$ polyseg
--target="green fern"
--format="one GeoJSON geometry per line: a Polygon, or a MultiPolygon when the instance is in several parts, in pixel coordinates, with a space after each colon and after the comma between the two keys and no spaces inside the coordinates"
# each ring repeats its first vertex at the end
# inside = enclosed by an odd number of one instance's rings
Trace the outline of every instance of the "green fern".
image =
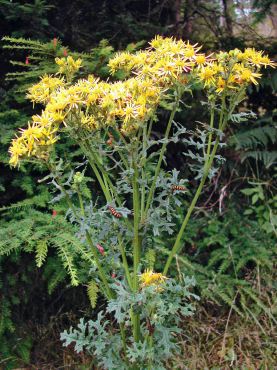
{"type": "Polygon", "coordinates": [[[87,292],[92,308],[95,308],[97,303],[98,294],[99,292],[99,288],[96,282],[92,280],[93,281],[90,281],[87,287],[87,292]]]}
{"type": "MultiPolygon", "coordinates": [[[[221,307],[223,306],[231,308],[241,316],[249,317],[248,309],[251,309],[252,314],[263,314],[273,321],[274,319],[269,304],[271,300],[267,290],[271,291],[273,264],[276,253],[276,245],[274,236],[266,234],[259,226],[259,222],[246,219],[240,210],[236,210],[235,205],[230,205],[230,210],[221,218],[216,214],[211,214],[208,221],[200,217],[191,222],[184,240],[186,247],[183,255],[177,256],[181,271],[195,276],[197,283],[196,285],[200,291],[199,295],[205,300],[221,307]],[[268,270],[270,278],[264,282],[265,294],[261,297],[255,285],[255,274],[258,267],[264,275],[268,270]],[[189,252],[190,246],[194,246],[194,252],[191,256],[189,252]]],[[[167,255],[168,251],[164,246],[164,240],[156,239],[157,250],[163,254],[167,255]]],[[[158,258],[156,265],[160,264],[158,258]]]]}
{"type": "Polygon", "coordinates": [[[2,299],[0,305],[0,338],[5,331],[12,332],[15,330],[14,325],[11,319],[11,302],[7,301],[9,300],[2,299]]]}
{"type": "Polygon", "coordinates": [[[79,283],[79,281],[77,275],[77,271],[76,267],[74,263],[73,255],[69,248],[68,244],[67,243],[61,235],[61,234],[59,235],[58,236],[54,238],[55,248],[57,248],[57,253],[60,258],[61,258],[64,267],[68,273],[71,279],[71,284],[76,287],[79,283]]]}
{"type": "Polygon", "coordinates": [[[74,286],[78,285],[79,281],[77,277],[77,269],[74,262],[74,258],[78,255],[91,264],[94,263],[93,255],[89,253],[84,246],[74,235],[74,227],[61,216],[51,217],[53,216],[33,209],[24,209],[21,211],[24,216],[24,220],[18,220],[15,222],[6,222],[0,230],[0,255],[8,255],[15,251],[35,252],[37,265],[40,267],[45,260],[47,253],[49,247],[56,249],[58,255],[61,260],[64,267],[68,273],[74,286]]]}
{"type": "Polygon", "coordinates": [[[48,293],[50,296],[53,292],[58,286],[60,284],[65,281],[67,274],[64,268],[63,267],[62,262],[55,256],[51,256],[47,258],[47,261],[44,267],[43,276],[44,278],[47,282],[48,293]]]}
{"type": "Polygon", "coordinates": [[[274,144],[277,140],[277,136],[276,127],[272,125],[268,124],[268,125],[256,127],[237,134],[230,139],[230,143],[236,145],[236,149],[256,148],[260,145],[266,148],[270,142],[274,144]]]}
{"type": "Polygon", "coordinates": [[[38,80],[41,75],[46,74],[54,74],[58,71],[58,67],[55,62],[55,57],[64,57],[64,51],[65,51],[75,58],[81,58],[83,59],[81,74],[98,73],[103,77],[108,77],[108,69],[106,65],[109,59],[113,54],[113,47],[109,45],[107,40],[102,40],[96,48],[90,53],[82,53],[69,51],[67,47],[63,46],[59,40],[55,40],[55,44],[52,40],[46,43],[35,40],[5,36],[1,39],[4,42],[3,49],[17,49],[26,51],[28,54],[29,63],[27,64],[17,60],[12,60],[11,63],[15,66],[25,67],[25,71],[21,71],[11,72],[6,75],[6,80],[20,82],[20,87],[16,89],[19,92],[24,92],[34,81],[38,80]],[[101,64],[99,64],[99,58],[101,58],[101,64]]]}
{"type": "Polygon", "coordinates": [[[46,191],[42,191],[39,195],[24,199],[24,200],[17,202],[9,206],[4,206],[0,208],[0,212],[9,211],[13,211],[17,212],[28,208],[33,208],[34,206],[39,207],[45,207],[49,201],[50,199],[49,193],[46,191]]]}
{"type": "Polygon", "coordinates": [[[262,150],[257,150],[253,151],[249,150],[249,151],[242,153],[241,156],[242,162],[249,158],[252,158],[263,163],[267,169],[271,167],[272,165],[277,163],[277,151],[270,151],[266,150],[260,151],[262,150]]]}
{"type": "Polygon", "coordinates": [[[41,267],[47,256],[48,248],[47,242],[46,240],[42,240],[38,242],[36,249],[36,263],[38,267],[41,267]]]}
{"type": "Polygon", "coordinates": [[[231,137],[229,141],[229,145],[234,146],[236,150],[241,151],[240,155],[243,162],[247,159],[252,158],[263,163],[266,168],[270,168],[276,162],[277,158],[277,150],[270,150],[270,145],[276,144],[277,140],[277,130],[276,126],[271,123],[272,119],[264,119],[259,121],[261,123],[267,123],[264,125],[249,129],[242,132],[239,132],[231,137]]]}

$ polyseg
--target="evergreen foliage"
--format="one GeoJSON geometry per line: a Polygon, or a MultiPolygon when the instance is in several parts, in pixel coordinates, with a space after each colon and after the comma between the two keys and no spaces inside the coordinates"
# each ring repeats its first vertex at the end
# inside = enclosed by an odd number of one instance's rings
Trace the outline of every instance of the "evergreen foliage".
{"type": "MultiPolygon", "coordinates": [[[[190,223],[190,227],[184,238],[185,248],[184,254],[177,258],[183,271],[196,276],[196,281],[200,296],[204,299],[215,304],[219,307],[225,304],[234,310],[240,315],[251,320],[255,317],[256,322],[260,314],[267,315],[274,323],[274,296],[271,292],[274,280],[274,274],[272,274],[276,252],[275,236],[262,232],[256,220],[251,221],[241,214],[241,212],[232,203],[223,218],[215,214],[211,214],[208,219],[199,217],[190,223]],[[259,290],[262,285],[263,291],[259,290]]],[[[162,241],[158,239],[159,251],[166,253],[162,241]]]]}
{"type": "Polygon", "coordinates": [[[262,163],[267,169],[276,163],[277,157],[277,151],[273,149],[277,141],[277,132],[276,128],[275,119],[276,114],[274,112],[272,116],[260,118],[257,122],[247,129],[242,130],[237,133],[231,137],[229,143],[235,146],[236,150],[240,151],[241,159],[243,162],[247,159],[253,159],[262,163]]]}
{"type": "MultiPolygon", "coordinates": [[[[0,230],[1,239],[0,252],[0,267],[17,256],[26,253],[34,255],[38,268],[44,264],[43,275],[48,283],[48,293],[52,294],[58,285],[67,282],[66,276],[68,271],[73,285],[78,285],[78,280],[74,258],[80,259],[80,254],[87,256],[86,252],[82,253],[83,247],[74,236],[75,231],[71,224],[67,223],[63,215],[63,205],[56,205],[59,213],[56,218],[52,214],[53,209],[49,202],[51,198],[44,184],[34,182],[33,177],[39,179],[46,170],[38,166],[29,169],[23,167],[15,174],[11,174],[6,165],[0,179],[0,190],[5,194],[1,201],[2,205],[0,209],[3,220],[0,230]],[[57,256],[51,255],[53,248],[56,248],[57,256]],[[81,254],[72,253],[74,248],[81,254]],[[48,252],[50,257],[45,259],[48,252]]],[[[69,52],[68,48],[64,47],[59,40],[44,42],[20,38],[4,37],[4,48],[11,50],[17,50],[24,53],[24,62],[13,61],[12,65],[17,69],[7,75],[8,86],[11,86],[1,103],[0,123],[1,145],[0,159],[3,165],[8,161],[7,146],[16,129],[25,125],[32,113],[26,108],[24,114],[20,113],[24,106],[26,89],[37,80],[41,74],[53,74],[57,72],[55,58],[69,52]],[[10,109],[11,101],[16,97],[19,108],[10,109]],[[21,68],[20,72],[16,71],[21,68]]],[[[3,358],[13,358],[4,362],[6,366],[14,366],[25,359],[31,348],[29,339],[18,341],[15,328],[14,315],[15,303],[18,298],[16,292],[10,293],[0,285],[0,291],[4,295],[1,301],[1,321],[2,325],[0,333],[0,353],[3,358]]],[[[104,40],[89,54],[81,54],[85,61],[85,73],[97,72],[104,77],[107,70],[105,64],[114,49],[104,40]]],[[[81,279],[84,284],[89,277],[84,276],[81,279]]],[[[72,149],[72,156],[77,155],[76,149],[72,149]]],[[[81,53],[72,53],[78,57],[81,53]]],[[[1,277],[6,273],[2,270],[1,277]]],[[[34,266],[30,262],[29,267],[34,266]]]]}
{"type": "Polygon", "coordinates": [[[87,287],[87,291],[92,308],[95,308],[97,303],[98,294],[99,290],[99,288],[96,282],[94,281],[90,281],[87,287]]]}

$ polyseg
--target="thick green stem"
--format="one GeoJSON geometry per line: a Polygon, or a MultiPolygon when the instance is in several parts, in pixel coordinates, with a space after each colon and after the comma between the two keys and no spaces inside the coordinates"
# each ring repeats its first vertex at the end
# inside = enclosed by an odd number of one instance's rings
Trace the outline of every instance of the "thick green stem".
{"type": "MultiPolygon", "coordinates": [[[[141,166],[141,175],[142,179],[141,194],[141,219],[143,219],[144,210],[145,202],[145,196],[146,186],[145,182],[146,178],[145,173],[145,163],[147,154],[146,152],[147,136],[147,126],[146,124],[143,128],[142,147],[142,152],[143,156],[141,160],[142,161],[141,166]]],[[[152,119],[150,122],[149,126],[152,124],[153,118],[152,119]]]]}
{"type": "Polygon", "coordinates": [[[105,196],[107,202],[111,202],[112,200],[112,198],[110,194],[109,190],[101,176],[101,174],[99,172],[97,167],[92,160],[89,159],[89,162],[95,174],[98,181],[105,196]]]}
{"type": "Polygon", "coordinates": [[[211,115],[210,120],[210,129],[211,131],[209,132],[208,143],[207,152],[206,154],[208,158],[209,159],[211,147],[213,134],[214,120],[214,115],[215,111],[214,107],[214,103],[212,103],[211,115]]]}
{"type": "MultiPolygon", "coordinates": [[[[134,220],[134,229],[133,252],[133,288],[134,292],[137,292],[139,287],[138,282],[138,269],[140,261],[141,249],[141,241],[139,235],[140,210],[140,201],[138,185],[138,175],[137,162],[136,164],[137,158],[137,146],[135,146],[134,151],[132,157],[132,166],[134,171],[132,184],[133,186],[133,198],[134,220]]],[[[138,343],[140,336],[140,321],[139,314],[133,312],[132,316],[133,320],[133,328],[134,340],[138,343]]]]}
{"type": "Polygon", "coordinates": [[[133,188],[133,197],[134,219],[134,237],[133,244],[134,272],[134,289],[137,290],[138,286],[138,277],[137,275],[140,258],[141,251],[140,250],[139,226],[140,207],[139,194],[137,179],[138,181],[137,173],[137,169],[135,164],[134,166],[133,188]]]}

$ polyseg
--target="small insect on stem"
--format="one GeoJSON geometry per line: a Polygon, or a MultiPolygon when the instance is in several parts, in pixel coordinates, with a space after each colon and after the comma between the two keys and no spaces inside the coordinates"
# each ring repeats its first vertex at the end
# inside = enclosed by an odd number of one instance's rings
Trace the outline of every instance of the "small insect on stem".
{"type": "Polygon", "coordinates": [[[184,186],[180,185],[172,185],[171,188],[172,192],[177,191],[185,191],[188,189],[184,186]]]}
{"type": "Polygon", "coordinates": [[[108,206],[108,208],[110,212],[113,216],[117,218],[121,218],[122,216],[123,215],[119,212],[117,212],[115,208],[111,206],[108,206]]]}

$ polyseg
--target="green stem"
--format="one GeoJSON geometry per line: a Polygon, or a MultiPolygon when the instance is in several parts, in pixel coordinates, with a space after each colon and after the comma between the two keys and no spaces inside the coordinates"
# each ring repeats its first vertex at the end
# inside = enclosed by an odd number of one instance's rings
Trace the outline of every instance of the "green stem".
{"type": "Polygon", "coordinates": [[[119,205],[122,205],[121,201],[117,194],[114,186],[110,178],[109,174],[101,163],[96,153],[92,153],[92,155],[96,163],[96,164],[101,172],[105,182],[107,189],[108,187],[111,191],[111,192],[115,198],[119,205]]]}
{"type": "Polygon", "coordinates": [[[110,194],[109,190],[106,185],[99,172],[97,167],[93,161],[89,158],[89,162],[93,170],[98,181],[105,196],[107,202],[111,202],[112,200],[112,198],[110,194]]]}
{"type": "MultiPolygon", "coordinates": [[[[144,167],[144,163],[142,163],[141,168],[142,183],[141,194],[141,219],[143,218],[145,202],[145,180],[146,180],[144,167]]],[[[142,156],[142,161],[145,161],[147,155],[146,150],[147,132],[147,125],[144,125],[143,129],[142,148],[143,158],[142,156]]],[[[151,119],[150,123],[150,125],[152,121],[151,119]]]]}
{"type": "Polygon", "coordinates": [[[154,177],[148,196],[146,205],[144,213],[144,216],[146,219],[148,211],[151,205],[156,187],[156,184],[157,180],[160,170],[163,159],[164,154],[167,146],[167,141],[172,126],[173,120],[179,105],[180,97],[181,94],[179,93],[176,98],[174,107],[172,111],[171,112],[167,126],[164,138],[164,142],[161,148],[161,149],[157,165],[156,166],[154,177]]]}
{"type": "Polygon", "coordinates": [[[214,107],[214,103],[213,101],[212,105],[210,121],[210,127],[211,131],[209,133],[208,143],[207,152],[206,154],[209,159],[211,147],[213,134],[213,130],[212,132],[214,125],[214,115],[215,111],[214,107]]]}
{"type": "Polygon", "coordinates": [[[134,251],[134,287],[136,291],[138,287],[138,276],[137,276],[139,261],[140,263],[140,245],[139,230],[140,202],[139,198],[138,181],[138,174],[137,167],[135,161],[133,163],[134,174],[133,179],[133,197],[134,219],[134,239],[133,244],[134,248],[133,253],[134,251]]]}
{"type": "MultiPolygon", "coordinates": [[[[147,337],[148,343],[148,348],[151,349],[153,348],[153,334],[149,334],[148,339],[147,337]]],[[[148,362],[148,365],[147,370],[151,370],[153,369],[152,358],[150,358],[148,362]]]]}
{"type": "MultiPolygon", "coordinates": [[[[86,231],[86,239],[92,250],[96,264],[98,269],[98,273],[104,285],[106,292],[107,297],[110,299],[116,298],[115,297],[114,293],[111,289],[107,280],[105,272],[102,266],[98,257],[98,254],[95,247],[94,246],[90,235],[88,231],[86,231]]],[[[120,326],[120,330],[123,347],[124,356],[126,357],[126,352],[127,348],[126,341],[126,335],[124,326],[121,322],[120,326]]],[[[78,198],[81,199],[83,198],[78,198]]]]}
{"type": "MultiPolygon", "coordinates": [[[[204,174],[190,206],[188,210],[185,218],[178,234],[175,242],[166,262],[163,273],[166,275],[174,257],[181,249],[180,245],[182,237],[196,203],[200,195],[208,175],[220,141],[220,137],[218,135],[211,154],[210,153],[211,143],[211,139],[209,140],[207,154],[206,161],[204,165],[204,174]]],[[[227,111],[226,106],[226,97],[225,92],[223,95],[220,115],[218,129],[223,132],[227,124],[228,120],[231,116],[237,104],[243,100],[244,92],[244,88],[242,87],[234,98],[229,105],[229,111],[227,111]]],[[[214,114],[212,108],[211,118],[211,122],[210,124],[213,128],[214,118],[214,114]]]]}
{"type": "MultiPolygon", "coordinates": [[[[141,246],[141,241],[139,235],[139,226],[140,208],[140,204],[138,184],[138,175],[137,162],[136,164],[137,158],[137,144],[132,156],[132,166],[134,171],[133,180],[133,197],[134,219],[134,229],[133,252],[133,288],[134,292],[137,292],[139,287],[138,282],[138,267],[140,262],[141,246]]],[[[133,323],[133,328],[134,340],[138,343],[140,336],[140,321],[139,314],[135,313],[132,313],[133,323]]]]}
{"type": "MultiPolygon", "coordinates": [[[[89,151],[85,153],[89,161],[90,165],[94,171],[98,181],[101,181],[101,176],[99,172],[99,169],[103,177],[103,181],[100,184],[100,185],[105,196],[107,202],[112,202],[114,196],[116,201],[119,206],[122,206],[122,203],[120,197],[119,197],[107,171],[106,170],[99,159],[96,153],[91,150],[90,149],[89,143],[87,143],[87,151],[89,151]]],[[[124,218],[124,220],[130,231],[131,229],[131,225],[128,219],[129,218],[124,218]]]]}
{"type": "Polygon", "coordinates": [[[82,215],[85,216],[85,212],[83,202],[82,196],[79,188],[77,188],[77,192],[80,206],[82,215]]]}
{"type": "MultiPolygon", "coordinates": [[[[92,252],[94,256],[95,260],[98,270],[99,275],[104,285],[106,290],[106,294],[108,298],[112,298],[113,297],[113,293],[111,289],[110,288],[103,269],[100,262],[95,246],[94,246],[90,235],[88,231],[86,231],[86,239],[91,248],[92,252]]],[[[69,207],[72,211],[77,220],[80,221],[80,218],[76,211],[75,207],[69,196],[67,192],[57,177],[55,177],[57,182],[61,189],[64,194],[66,200],[69,207]]],[[[80,206],[83,214],[84,216],[84,209],[82,199],[80,192],[78,192],[78,197],[80,202],[80,206]]],[[[54,173],[52,168],[50,167],[49,166],[50,172],[54,173]]]]}
{"type": "Polygon", "coordinates": [[[107,296],[110,299],[114,298],[114,293],[111,289],[107,280],[104,269],[103,269],[99,259],[97,250],[93,244],[91,237],[88,231],[86,231],[86,239],[91,248],[93,254],[95,259],[96,264],[98,269],[98,273],[105,287],[107,296]]]}
{"type": "Polygon", "coordinates": [[[92,153],[90,149],[87,145],[86,140],[84,143],[84,140],[82,138],[78,137],[78,140],[80,140],[79,144],[82,150],[88,159],[90,165],[98,181],[103,192],[107,202],[111,202],[112,200],[109,189],[106,185],[95,163],[94,162],[95,159],[92,157],[92,153]]]}
{"type": "Polygon", "coordinates": [[[127,280],[130,287],[131,289],[132,287],[132,282],[130,273],[129,268],[128,262],[127,260],[125,251],[122,239],[120,234],[118,234],[119,244],[123,264],[127,280]]]}
{"type": "MultiPolygon", "coordinates": [[[[219,135],[217,138],[212,151],[210,154],[211,147],[211,143],[212,131],[209,137],[206,159],[204,166],[204,173],[193,199],[188,209],[187,213],[179,231],[176,238],[175,242],[169,255],[166,262],[163,272],[164,275],[166,275],[174,257],[178,253],[180,249],[181,240],[186,227],[193,211],[197,201],[202,191],[204,185],[207,178],[214,158],[220,141],[219,135]]],[[[224,116],[225,110],[225,98],[222,102],[222,107],[219,122],[219,129],[223,129],[228,115],[224,116]]],[[[214,109],[212,109],[210,126],[213,127],[214,121],[214,109]]]]}
{"type": "MultiPolygon", "coordinates": [[[[152,130],[152,128],[154,120],[154,116],[152,116],[150,121],[149,124],[148,130],[147,133],[147,140],[149,140],[152,130]]],[[[156,108],[153,110],[156,111],[156,108]]]]}
{"type": "Polygon", "coordinates": [[[126,334],[125,329],[123,324],[121,322],[120,326],[121,338],[122,338],[123,350],[125,358],[126,358],[127,347],[126,342],[126,334]]]}

